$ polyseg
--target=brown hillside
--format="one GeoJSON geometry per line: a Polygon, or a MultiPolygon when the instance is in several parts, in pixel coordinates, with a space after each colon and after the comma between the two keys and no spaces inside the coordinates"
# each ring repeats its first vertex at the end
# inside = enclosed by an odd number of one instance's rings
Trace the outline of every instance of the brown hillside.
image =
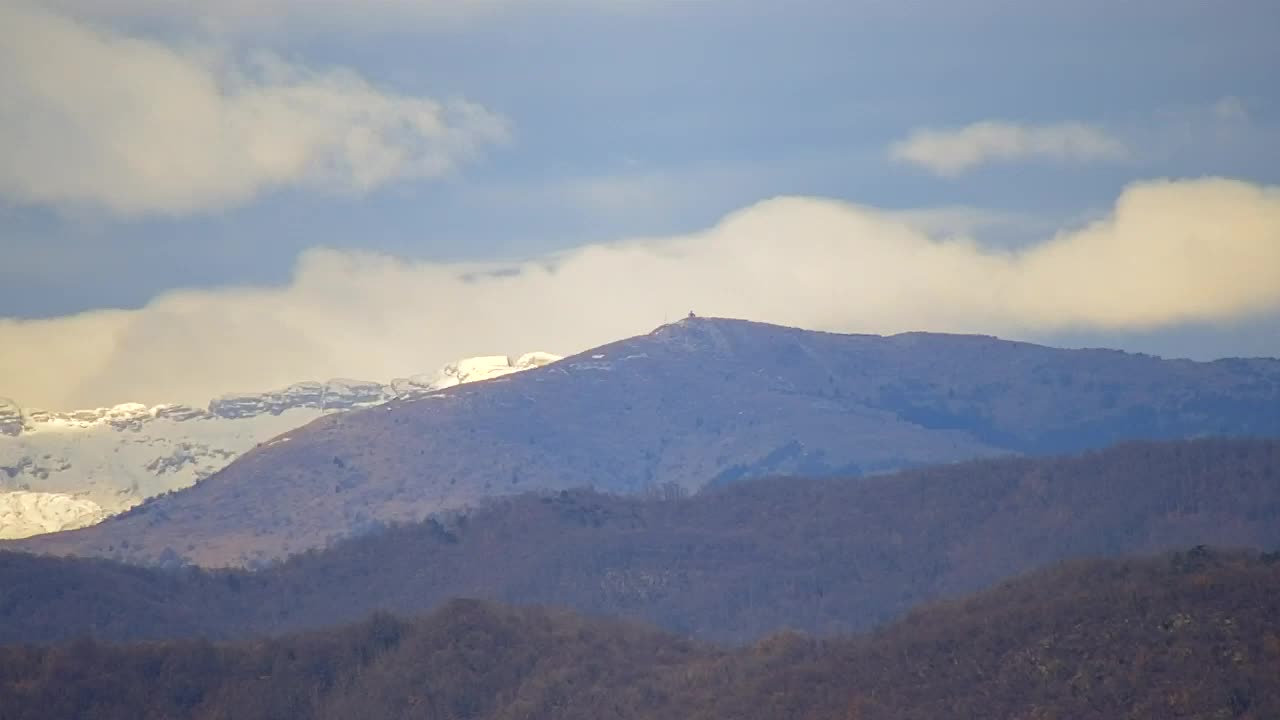
{"type": "Polygon", "coordinates": [[[1153,559],[1073,563],[1012,581],[982,595],[925,608],[873,636],[818,642],[790,632],[735,651],[715,650],[640,627],[540,610],[511,610],[476,601],[454,601],[423,620],[404,622],[384,614],[341,630],[226,645],[189,641],[120,647],[84,641],[60,647],[0,647],[0,720],[58,717],[133,718],[449,718],[481,720],[720,719],[747,720],[857,718],[992,720],[1031,718],[1097,719],[1232,718],[1263,720],[1280,717],[1280,562],[1275,558],[1196,550],[1153,559]]]}
{"type": "Polygon", "coordinates": [[[120,640],[201,635],[224,638],[348,623],[379,609],[415,615],[461,595],[519,604],[559,605],[594,614],[631,617],[699,638],[742,643],[785,626],[825,635],[866,629],[896,617],[924,600],[977,590],[1016,574],[1071,557],[1144,553],[1203,544],[1269,549],[1280,547],[1280,440],[1202,440],[1130,444],[1075,457],[988,460],[853,480],[774,479],[739,483],[694,497],[668,500],[607,496],[583,491],[513,497],[452,520],[393,528],[256,572],[156,571],[101,561],[0,553],[0,642],[47,641],[90,634],[120,640]]]}
{"type": "Polygon", "coordinates": [[[1280,554],[1251,559],[1199,549],[1151,560],[1075,562],[1014,580],[978,596],[929,606],[874,635],[847,642],[820,643],[785,635],[759,644],[750,659],[721,662],[710,678],[743,673],[710,690],[696,681],[675,704],[697,705],[681,717],[749,720],[779,718],[855,718],[859,720],[1014,719],[1111,720],[1115,718],[1244,718],[1262,720],[1280,717],[1280,554]]]}

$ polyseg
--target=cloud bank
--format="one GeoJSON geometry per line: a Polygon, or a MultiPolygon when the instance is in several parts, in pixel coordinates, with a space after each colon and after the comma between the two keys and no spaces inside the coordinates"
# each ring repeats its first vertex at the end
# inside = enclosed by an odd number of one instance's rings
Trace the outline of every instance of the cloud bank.
{"type": "Polygon", "coordinates": [[[137,311],[115,311],[36,321],[0,320],[0,392],[28,405],[66,408],[126,401],[200,403],[223,391],[266,389],[301,380],[341,376],[378,379],[431,370],[459,356],[543,349],[566,354],[652,328],[689,311],[840,331],[887,333],[920,329],[1021,335],[1072,329],[1149,329],[1191,321],[1226,319],[1280,309],[1280,189],[1221,179],[1139,183],[1124,190],[1106,218],[1015,252],[991,249],[968,237],[933,237],[897,214],[831,200],[793,197],[768,200],[729,215],[711,229],[687,235],[604,244],[512,265],[468,265],[409,262],[376,254],[319,249],[303,254],[287,287],[169,292],[137,311]]]}
{"type": "Polygon", "coordinates": [[[172,214],[239,205],[275,188],[302,187],[338,193],[361,193],[394,181],[442,176],[487,146],[507,138],[504,120],[472,102],[407,96],[380,89],[349,69],[308,69],[264,53],[245,59],[209,47],[177,47],[84,24],[44,11],[9,4],[0,11],[0,153],[0,198],[21,204],[102,208],[121,215],[172,214]]]}
{"type": "Polygon", "coordinates": [[[1117,160],[1125,157],[1128,151],[1124,143],[1097,127],[1077,123],[1031,126],[992,121],[984,121],[951,130],[921,129],[914,131],[905,139],[895,143],[889,149],[890,159],[919,167],[939,176],[956,176],[986,163],[1031,160],[1058,162],[1088,162],[1117,160]]]}

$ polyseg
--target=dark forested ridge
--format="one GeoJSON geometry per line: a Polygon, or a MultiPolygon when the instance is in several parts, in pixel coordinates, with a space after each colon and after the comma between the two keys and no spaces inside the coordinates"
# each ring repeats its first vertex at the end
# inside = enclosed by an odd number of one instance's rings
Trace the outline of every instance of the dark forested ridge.
{"type": "Polygon", "coordinates": [[[476,720],[720,719],[749,720],[857,718],[863,720],[1054,718],[1077,720],[1192,718],[1280,718],[1280,556],[1224,553],[1198,548],[1150,559],[1072,562],[1016,579],[976,596],[929,606],[870,636],[817,640],[789,631],[736,650],[716,649],[643,627],[538,609],[512,609],[479,601],[452,601],[427,617],[407,622],[385,614],[343,629],[228,644],[192,640],[116,647],[85,640],[56,647],[0,647],[0,720],[32,720],[52,717],[212,719],[465,718],[476,720]]]}
{"type": "Polygon", "coordinates": [[[1214,435],[1280,435],[1280,359],[1236,359],[1202,363],[1103,350],[1065,350],[987,337],[912,333],[888,337],[823,333],[734,320],[695,318],[595,349],[547,367],[482,383],[451,388],[417,400],[332,416],[287,434],[288,442],[268,442],[196,486],[162,498],[92,528],[9,543],[8,547],[151,562],[183,558],[206,566],[239,565],[283,557],[388,522],[416,521],[441,510],[469,505],[487,497],[594,485],[608,492],[634,492],[669,482],[689,490],[764,475],[844,476],[1010,453],[1072,452],[1132,439],[1167,439],[1214,435]]]}
{"type": "Polygon", "coordinates": [[[980,595],[929,606],[864,639],[823,643],[787,635],[759,644],[741,679],[729,680],[723,689],[690,691],[711,699],[686,716],[705,718],[856,718],[862,720],[905,720],[1029,718],[1093,719],[1185,717],[1271,719],[1280,712],[1280,554],[1246,557],[1198,548],[1152,560],[1076,561],[1016,579],[980,595]]]}
{"type": "Polygon", "coordinates": [[[145,569],[108,561],[0,553],[0,642],[45,642],[91,634],[110,641],[198,636],[229,638],[321,627],[357,620],[378,609],[415,615],[455,597],[562,606],[592,614],[634,617],[698,639],[747,642],[785,626],[825,635],[863,630],[899,616],[922,601],[978,590],[1006,578],[1068,558],[1153,552],[1202,544],[1269,549],[1280,547],[1280,440],[1211,439],[1129,444],[1077,456],[986,460],[857,479],[771,479],[738,483],[692,497],[640,498],[571,491],[504,498],[468,515],[397,527],[298,556],[260,572],[145,569]]]}

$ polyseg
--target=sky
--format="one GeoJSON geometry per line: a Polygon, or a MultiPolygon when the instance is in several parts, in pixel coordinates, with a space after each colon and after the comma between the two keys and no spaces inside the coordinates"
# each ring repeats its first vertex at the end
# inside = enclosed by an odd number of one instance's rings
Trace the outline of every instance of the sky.
{"type": "Polygon", "coordinates": [[[65,409],[133,401],[206,403],[214,395],[338,377],[384,380],[433,370],[458,357],[543,350],[565,355],[648,330],[691,311],[844,332],[973,332],[1066,346],[1103,346],[1177,357],[1280,356],[1280,43],[1280,5],[1259,1],[1128,0],[1027,3],[1008,0],[217,0],[0,0],[0,393],[26,406],[65,409]]]}

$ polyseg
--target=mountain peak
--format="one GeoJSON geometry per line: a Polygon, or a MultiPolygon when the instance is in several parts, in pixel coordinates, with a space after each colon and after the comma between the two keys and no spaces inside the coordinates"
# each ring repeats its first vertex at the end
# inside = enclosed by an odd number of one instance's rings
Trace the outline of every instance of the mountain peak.
{"type": "MultiPolygon", "coordinates": [[[[1194,363],[1107,351],[1058,349],[985,337],[916,333],[885,337],[817,332],[741,320],[693,316],[568,358],[550,369],[439,396],[442,401],[389,403],[378,410],[319,419],[255,450],[193,488],[101,526],[42,541],[51,550],[111,554],[127,538],[136,557],[146,559],[193,542],[192,561],[209,564],[248,563],[271,559],[385,522],[409,521],[529,489],[564,489],[589,486],[620,494],[674,486],[686,491],[764,475],[857,475],[984,456],[1075,451],[1130,439],[1280,433],[1280,362],[1194,363]],[[288,508],[308,506],[305,518],[288,508]]],[[[520,362],[497,356],[456,364],[443,375],[454,380],[482,367],[504,371],[520,362]]]]}

